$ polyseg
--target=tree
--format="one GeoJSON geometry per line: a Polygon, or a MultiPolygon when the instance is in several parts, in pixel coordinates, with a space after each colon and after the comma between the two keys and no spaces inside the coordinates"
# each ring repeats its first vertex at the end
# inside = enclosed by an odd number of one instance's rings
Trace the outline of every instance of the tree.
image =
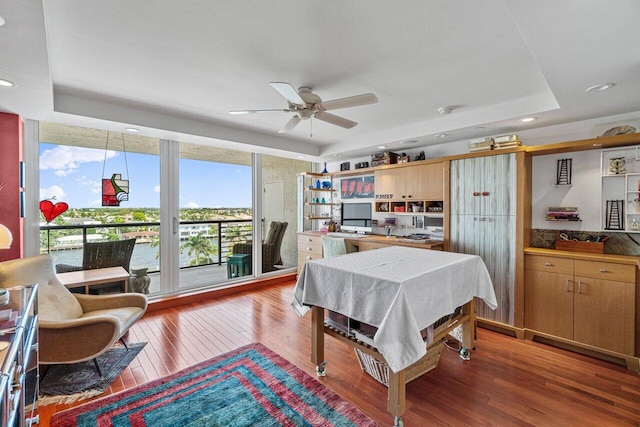
{"type": "Polygon", "coordinates": [[[180,248],[180,254],[187,248],[189,257],[194,254],[194,259],[190,260],[189,265],[199,265],[213,262],[211,255],[217,254],[217,248],[211,245],[210,239],[206,238],[202,232],[190,237],[180,248]]]}

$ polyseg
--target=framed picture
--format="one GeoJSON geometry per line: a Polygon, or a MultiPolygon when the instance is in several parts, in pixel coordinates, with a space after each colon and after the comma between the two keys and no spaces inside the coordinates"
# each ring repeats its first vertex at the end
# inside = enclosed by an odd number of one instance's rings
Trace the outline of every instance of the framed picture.
{"type": "Polygon", "coordinates": [[[366,198],[373,198],[375,194],[375,185],[374,175],[354,178],[346,178],[341,180],[341,199],[366,198]]]}

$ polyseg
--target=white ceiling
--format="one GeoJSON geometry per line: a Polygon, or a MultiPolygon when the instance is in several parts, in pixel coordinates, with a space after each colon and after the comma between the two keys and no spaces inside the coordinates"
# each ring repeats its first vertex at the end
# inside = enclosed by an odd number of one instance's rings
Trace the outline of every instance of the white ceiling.
{"type": "Polygon", "coordinates": [[[185,140],[291,156],[331,159],[341,153],[344,160],[376,152],[381,144],[398,147],[401,141],[415,140],[418,147],[640,111],[640,0],[475,0],[417,0],[403,1],[369,0],[247,0],[243,1],[95,0],[0,0],[0,14],[6,22],[0,29],[0,77],[16,82],[16,88],[0,88],[0,111],[14,112],[26,118],[120,131],[127,127],[138,127],[147,136],[185,140]],[[295,87],[310,86],[324,101],[371,92],[377,95],[379,103],[331,112],[360,123],[355,128],[345,129],[316,120],[302,122],[287,136],[276,132],[291,118],[288,113],[231,116],[229,110],[287,108],[286,101],[268,85],[273,81],[289,82],[295,87]],[[604,92],[585,92],[588,87],[612,81],[616,86],[604,92]],[[441,115],[438,107],[455,106],[451,114],[441,115]],[[538,119],[526,125],[518,120],[529,115],[538,119]]]}

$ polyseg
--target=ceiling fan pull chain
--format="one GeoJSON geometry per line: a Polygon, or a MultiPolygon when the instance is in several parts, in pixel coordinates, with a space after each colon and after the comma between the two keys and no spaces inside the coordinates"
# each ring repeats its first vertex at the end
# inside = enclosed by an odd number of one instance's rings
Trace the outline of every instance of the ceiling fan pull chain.
{"type": "Polygon", "coordinates": [[[313,136],[312,131],[313,120],[313,116],[311,116],[310,119],[310,138],[314,137],[313,136]]]}

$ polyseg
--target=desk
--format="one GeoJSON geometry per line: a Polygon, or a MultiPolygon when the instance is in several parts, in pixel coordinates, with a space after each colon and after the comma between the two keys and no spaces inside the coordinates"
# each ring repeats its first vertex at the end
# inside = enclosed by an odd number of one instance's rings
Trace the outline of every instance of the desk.
{"type": "Polygon", "coordinates": [[[88,294],[91,286],[107,283],[116,282],[123,282],[124,293],[128,292],[128,283],[130,275],[123,267],[119,266],[115,267],[76,271],[56,274],[63,285],[69,288],[85,287],[85,293],[88,294]]]}
{"type": "MultiPolygon", "coordinates": [[[[454,312],[457,307],[463,306],[462,313],[454,318],[446,333],[458,326],[462,326],[463,348],[474,348],[475,297],[481,298],[492,308],[498,307],[490,276],[481,258],[477,256],[396,246],[376,250],[360,252],[306,262],[297,281],[292,306],[300,316],[312,310],[312,361],[319,367],[318,372],[323,374],[324,356],[324,333],[335,336],[324,324],[324,308],[332,310],[356,320],[375,326],[378,330],[373,339],[379,356],[390,366],[388,409],[398,421],[405,410],[405,369],[425,355],[427,350],[420,332],[442,317],[454,312]]],[[[342,339],[346,342],[371,354],[372,350],[354,340],[342,339]]]]}

